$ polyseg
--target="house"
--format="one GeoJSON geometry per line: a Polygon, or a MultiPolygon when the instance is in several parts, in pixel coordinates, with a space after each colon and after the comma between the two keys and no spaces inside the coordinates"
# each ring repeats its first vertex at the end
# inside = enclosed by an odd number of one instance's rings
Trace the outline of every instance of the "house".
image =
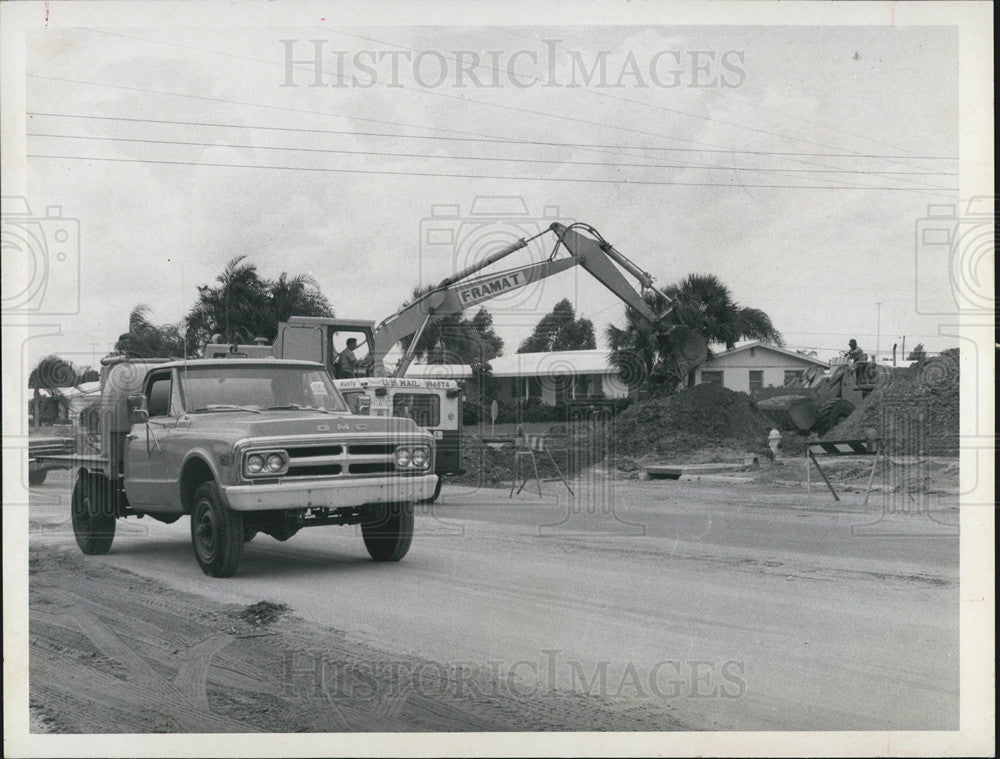
{"type": "Polygon", "coordinates": [[[629,386],[622,381],[616,368],[609,363],[607,350],[595,349],[534,353],[516,353],[495,358],[490,361],[496,399],[501,403],[510,403],[516,400],[536,397],[546,404],[557,405],[570,400],[626,397],[629,393],[629,386]]]}
{"type": "Polygon", "coordinates": [[[829,368],[829,363],[816,357],[805,355],[780,347],[759,341],[755,341],[715,355],[713,359],[696,369],[695,383],[716,382],[731,390],[747,392],[770,386],[781,386],[798,377],[809,367],[829,368]]]}
{"type": "MultiPolygon", "coordinates": [[[[517,400],[536,398],[549,405],[557,405],[573,400],[604,398],[612,399],[630,396],[630,388],[609,360],[609,351],[603,349],[534,353],[516,353],[495,358],[490,361],[493,395],[500,404],[509,404],[517,400]]],[[[759,341],[755,341],[728,351],[716,353],[712,360],[696,369],[695,383],[717,382],[732,390],[747,392],[770,386],[782,386],[811,367],[829,368],[827,361],[759,341]]],[[[478,394],[475,378],[471,378],[471,368],[463,365],[414,365],[407,370],[407,377],[438,378],[469,380],[466,387],[467,398],[478,394]]]]}

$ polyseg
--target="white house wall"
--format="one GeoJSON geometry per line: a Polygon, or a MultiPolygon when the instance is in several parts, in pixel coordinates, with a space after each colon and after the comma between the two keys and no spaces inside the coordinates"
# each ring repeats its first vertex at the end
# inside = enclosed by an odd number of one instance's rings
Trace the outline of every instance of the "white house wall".
{"type": "Polygon", "coordinates": [[[723,356],[697,369],[696,382],[702,383],[702,372],[723,372],[723,385],[727,388],[735,391],[750,392],[749,371],[754,370],[762,371],[763,387],[785,385],[784,373],[788,370],[802,371],[817,364],[806,359],[801,359],[761,348],[755,348],[752,356],[749,349],[733,355],[723,356]]]}

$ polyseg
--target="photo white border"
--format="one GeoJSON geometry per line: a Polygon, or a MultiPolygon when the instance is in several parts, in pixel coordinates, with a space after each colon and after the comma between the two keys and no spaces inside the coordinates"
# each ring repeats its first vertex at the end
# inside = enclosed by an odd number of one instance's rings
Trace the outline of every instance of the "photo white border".
{"type": "MultiPolygon", "coordinates": [[[[80,736],[29,734],[28,726],[27,536],[28,516],[25,509],[3,509],[4,671],[4,746],[7,756],[228,756],[433,755],[437,756],[618,755],[815,756],[990,755],[994,752],[994,642],[995,620],[994,510],[961,508],[961,608],[960,612],[961,706],[960,730],[949,732],[554,733],[320,734],[229,735],[98,735],[80,736]]],[[[113,2],[34,2],[0,2],[0,67],[3,101],[0,113],[2,182],[4,195],[24,195],[26,180],[24,33],[46,27],[285,27],[308,26],[333,13],[337,25],[510,25],[513,18],[517,25],[879,25],[958,25],[960,53],[960,198],[993,194],[993,73],[992,4],[984,2],[693,2],[522,0],[516,2],[444,1],[418,4],[401,0],[357,3],[215,1],[113,2]]],[[[4,456],[3,501],[15,504],[28,502],[21,480],[25,442],[16,433],[27,428],[20,392],[3,393],[4,456]]],[[[963,430],[971,412],[979,419],[979,434],[993,436],[993,393],[974,394],[976,388],[994,388],[993,362],[979,361],[979,377],[962,373],[963,430]]],[[[994,503],[993,459],[963,448],[960,466],[980,468],[977,491],[962,496],[963,503],[994,503]]],[[[4,353],[36,334],[59,328],[53,318],[40,323],[5,320],[3,330],[4,353]]],[[[994,356],[992,325],[978,325],[962,317],[962,335],[976,341],[983,356],[994,356]]],[[[20,388],[26,384],[19,361],[3,361],[3,388],[20,388]]]]}

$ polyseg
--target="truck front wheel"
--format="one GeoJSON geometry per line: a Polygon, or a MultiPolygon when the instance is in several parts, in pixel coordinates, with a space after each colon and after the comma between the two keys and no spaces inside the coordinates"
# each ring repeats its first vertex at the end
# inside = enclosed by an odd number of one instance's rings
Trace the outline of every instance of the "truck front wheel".
{"type": "Polygon", "coordinates": [[[196,490],[191,518],[192,543],[197,560],[205,574],[214,577],[231,577],[237,572],[242,558],[244,543],[243,515],[228,508],[222,501],[218,488],[214,482],[209,481],[201,484],[196,490]]]}
{"type": "Polygon", "coordinates": [[[71,520],[75,538],[82,552],[87,555],[102,555],[109,552],[115,535],[116,519],[113,510],[107,481],[99,475],[81,473],[78,477],[71,497],[71,520]]]}
{"type": "Polygon", "coordinates": [[[412,542],[414,527],[414,508],[412,503],[388,503],[383,516],[379,520],[362,524],[362,534],[367,551],[375,561],[398,561],[406,555],[412,542]]]}
{"type": "Polygon", "coordinates": [[[45,482],[47,475],[47,469],[29,469],[29,473],[28,477],[29,481],[29,485],[40,485],[45,482]]]}

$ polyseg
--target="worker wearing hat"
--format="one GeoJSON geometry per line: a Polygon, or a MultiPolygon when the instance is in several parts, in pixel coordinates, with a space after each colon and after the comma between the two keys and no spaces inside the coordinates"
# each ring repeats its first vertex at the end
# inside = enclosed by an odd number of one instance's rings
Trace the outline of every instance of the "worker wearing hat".
{"type": "Polygon", "coordinates": [[[846,357],[853,362],[856,363],[864,361],[866,357],[864,353],[860,348],[855,339],[849,339],[849,349],[846,354],[846,357]]]}

